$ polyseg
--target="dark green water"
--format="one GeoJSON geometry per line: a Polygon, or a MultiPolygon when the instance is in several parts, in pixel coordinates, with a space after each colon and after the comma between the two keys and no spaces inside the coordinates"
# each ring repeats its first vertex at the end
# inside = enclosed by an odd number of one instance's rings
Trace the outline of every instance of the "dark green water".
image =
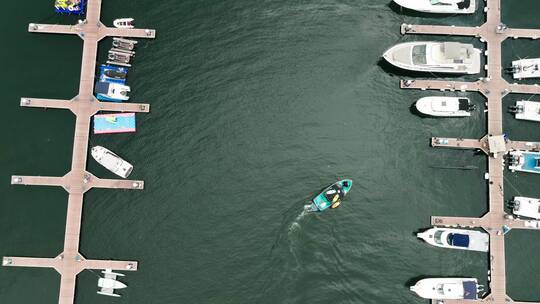
{"type": "MultiPolygon", "coordinates": [[[[484,16],[437,17],[421,15],[387,5],[390,0],[328,1],[179,1],[106,0],[103,5],[103,21],[109,24],[116,17],[133,16],[140,26],[158,29],[156,41],[141,41],[129,79],[132,100],[151,103],[151,114],[138,116],[138,133],[129,135],[91,136],[91,145],[105,145],[136,165],[132,178],[146,180],[144,192],[93,190],[86,195],[80,252],[91,258],[139,260],[140,271],[129,273],[124,280],[129,286],[119,300],[96,295],[97,275],[87,270],[78,279],[77,303],[179,304],[183,303],[426,303],[409,292],[407,285],[422,276],[473,276],[487,282],[487,254],[430,248],[413,237],[415,231],[429,226],[430,215],[480,216],[487,210],[487,188],[483,178],[487,160],[468,151],[434,150],[427,145],[430,136],[481,137],[487,132],[482,110],[469,119],[443,120],[421,118],[410,112],[410,105],[427,92],[399,90],[398,80],[408,74],[380,62],[380,56],[391,44],[423,38],[399,35],[400,23],[480,25],[484,16]],[[344,206],[333,212],[301,216],[302,205],[322,187],[339,178],[351,177],[356,183],[344,206]],[[479,169],[467,171],[436,169],[432,166],[460,166],[475,165],[479,169]]],[[[10,186],[11,174],[64,175],[70,167],[74,117],[67,111],[19,108],[19,97],[72,98],[78,87],[82,41],[76,37],[27,34],[28,22],[73,23],[77,19],[53,15],[51,1],[5,3],[1,11],[3,43],[0,49],[3,118],[0,122],[4,143],[0,152],[0,232],[0,255],[55,256],[62,250],[66,211],[67,195],[62,189],[10,186]]],[[[540,247],[540,233],[512,231],[507,238],[509,294],[519,300],[540,300],[536,281],[540,266],[536,257],[540,247]]],[[[59,277],[53,270],[0,268],[0,303],[57,303],[59,277]]],[[[511,26],[540,27],[536,13],[540,7],[538,0],[503,0],[504,21],[511,26]]],[[[539,176],[507,173],[507,198],[517,194],[538,197],[539,176]]],[[[505,130],[513,139],[539,140],[538,124],[516,121],[508,113],[504,118],[505,130]]],[[[506,64],[518,56],[539,57],[540,41],[507,41],[504,46],[506,64]]],[[[114,177],[90,159],[88,169],[100,177],[114,177]]],[[[466,94],[483,110],[484,99],[478,94],[466,94]]],[[[101,44],[100,58],[104,59],[110,40],[101,44]]],[[[505,106],[520,98],[531,96],[508,96],[505,106]]],[[[468,42],[471,38],[446,38],[468,42]]]]}

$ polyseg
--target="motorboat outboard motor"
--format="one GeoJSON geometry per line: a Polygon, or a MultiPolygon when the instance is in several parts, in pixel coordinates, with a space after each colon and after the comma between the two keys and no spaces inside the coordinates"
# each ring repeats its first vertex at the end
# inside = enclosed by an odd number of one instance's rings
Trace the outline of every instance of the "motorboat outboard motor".
{"type": "Polygon", "coordinates": [[[510,113],[523,113],[524,111],[524,107],[521,105],[517,105],[513,106],[509,106],[508,109],[510,113]]]}

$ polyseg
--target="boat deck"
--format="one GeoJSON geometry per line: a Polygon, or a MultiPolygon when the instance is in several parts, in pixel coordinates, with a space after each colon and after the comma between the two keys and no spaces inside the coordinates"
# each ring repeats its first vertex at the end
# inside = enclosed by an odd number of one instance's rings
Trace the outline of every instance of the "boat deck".
{"type": "Polygon", "coordinates": [[[54,186],[62,187],[69,193],[63,252],[54,258],[4,257],[2,265],[8,267],[39,267],[54,268],[61,276],[61,280],[58,304],[73,304],[75,298],[76,276],[85,269],[110,269],[124,271],[136,271],[139,264],[135,261],[115,261],[86,259],[79,251],[79,247],[84,193],[93,188],[126,189],[133,189],[140,190],[144,188],[144,181],[105,179],[97,178],[86,170],[90,130],[91,117],[99,111],[128,112],[149,112],[150,108],[148,104],[99,102],[93,95],[98,44],[101,39],[110,36],[142,38],[155,38],[155,31],[148,29],[121,29],[105,27],[100,21],[101,7],[101,0],[87,0],[86,17],[84,22],[72,26],[66,25],[30,24],[28,28],[29,32],[37,33],[70,34],[78,35],[84,41],[79,89],[78,95],[69,100],[22,98],[20,106],[62,109],[70,110],[76,117],[75,130],[71,171],[62,177],[24,176],[12,176],[12,184],[21,185],[54,186]]]}
{"type": "MultiPolygon", "coordinates": [[[[401,80],[401,87],[408,89],[479,92],[487,98],[488,134],[494,136],[503,136],[502,116],[503,112],[502,98],[511,93],[540,94],[540,86],[534,85],[510,84],[502,78],[502,42],[508,38],[525,38],[536,39],[540,37],[540,30],[526,29],[510,29],[501,23],[501,0],[486,0],[486,21],[483,25],[475,27],[421,25],[404,24],[400,27],[403,34],[444,35],[453,35],[475,37],[486,43],[487,47],[486,55],[487,59],[487,76],[473,82],[437,80],[401,80]]],[[[490,292],[484,299],[475,301],[455,300],[444,300],[444,304],[475,303],[485,302],[499,304],[515,303],[524,304],[526,302],[515,302],[507,294],[506,283],[505,240],[503,230],[503,226],[516,229],[540,229],[539,221],[528,221],[511,218],[504,210],[504,183],[503,179],[504,161],[500,154],[516,149],[525,150],[538,150],[540,143],[523,142],[507,140],[501,152],[499,145],[496,151],[490,147],[488,135],[481,139],[443,138],[432,138],[432,146],[463,149],[479,149],[488,155],[489,186],[489,212],[479,218],[461,217],[432,217],[432,224],[439,226],[484,228],[490,235],[490,267],[489,271],[490,287],[490,292]]]]}

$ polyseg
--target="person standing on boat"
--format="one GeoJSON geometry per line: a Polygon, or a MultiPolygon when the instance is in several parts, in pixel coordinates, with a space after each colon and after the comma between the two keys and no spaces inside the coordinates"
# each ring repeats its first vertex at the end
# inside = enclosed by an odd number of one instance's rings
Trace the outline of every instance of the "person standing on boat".
{"type": "MultiPolygon", "coordinates": [[[[341,201],[345,194],[340,184],[335,184],[330,189],[325,192],[325,196],[328,201],[332,204],[331,207],[333,209],[337,208],[341,205],[341,201]]],[[[345,182],[343,186],[347,187],[349,183],[345,182]]]]}

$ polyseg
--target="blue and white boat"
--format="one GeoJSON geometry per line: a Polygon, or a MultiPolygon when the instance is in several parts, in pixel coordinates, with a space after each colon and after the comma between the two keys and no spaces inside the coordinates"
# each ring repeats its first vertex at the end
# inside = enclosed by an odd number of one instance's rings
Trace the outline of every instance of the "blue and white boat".
{"type": "Polygon", "coordinates": [[[426,278],[418,281],[415,285],[410,287],[410,290],[414,292],[422,298],[437,300],[478,300],[478,293],[482,290],[479,285],[476,278],[426,278]]]}
{"type": "Polygon", "coordinates": [[[105,82],[125,84],[126,82],[127,75],[128,71],[128,67],[121,67],[110,65],[101,65],[100,68],[100,72],[99,81],[101,82],[105,82]]]}
{"type": "Polygon", "coordinates": [[[518,151],[510,151],[508,160],[509,164],[509,168],[512,172],[517,171],[527,172],[532,173],[540,173],[540,152],[536,152],[524,151],[516,150],[518,151]]]}
{"type": "Polygon", "coordinates": [[[418,232],[417,237],[423,240],[427,243],[436,247],[466,250],[485,252],[487,252],[489,248],[489,234],[475,230],[459,229],[438,227],[434,227],[419,233],[418,232]]]}
{"type": "Polygon", "coordinates": [[[305,206],[305,210],[313,212],[318,211],[323,211],[329,208],[336,208],[340,206],[341,202],[344,197],[350,190],[352,186],[352,180],[346,179],[337,182],[325,188],[322,192],[312,199],[311,204],[305,206]]]}
{"type": "Polygon", "coordinates": [[[98,100],[105,101],[120,102],[129,100],[128,94],[130,91],[130,87],[126,85],[118,83],[104,82],[97,82],[95,88],[96,97],[98,100]]]}

